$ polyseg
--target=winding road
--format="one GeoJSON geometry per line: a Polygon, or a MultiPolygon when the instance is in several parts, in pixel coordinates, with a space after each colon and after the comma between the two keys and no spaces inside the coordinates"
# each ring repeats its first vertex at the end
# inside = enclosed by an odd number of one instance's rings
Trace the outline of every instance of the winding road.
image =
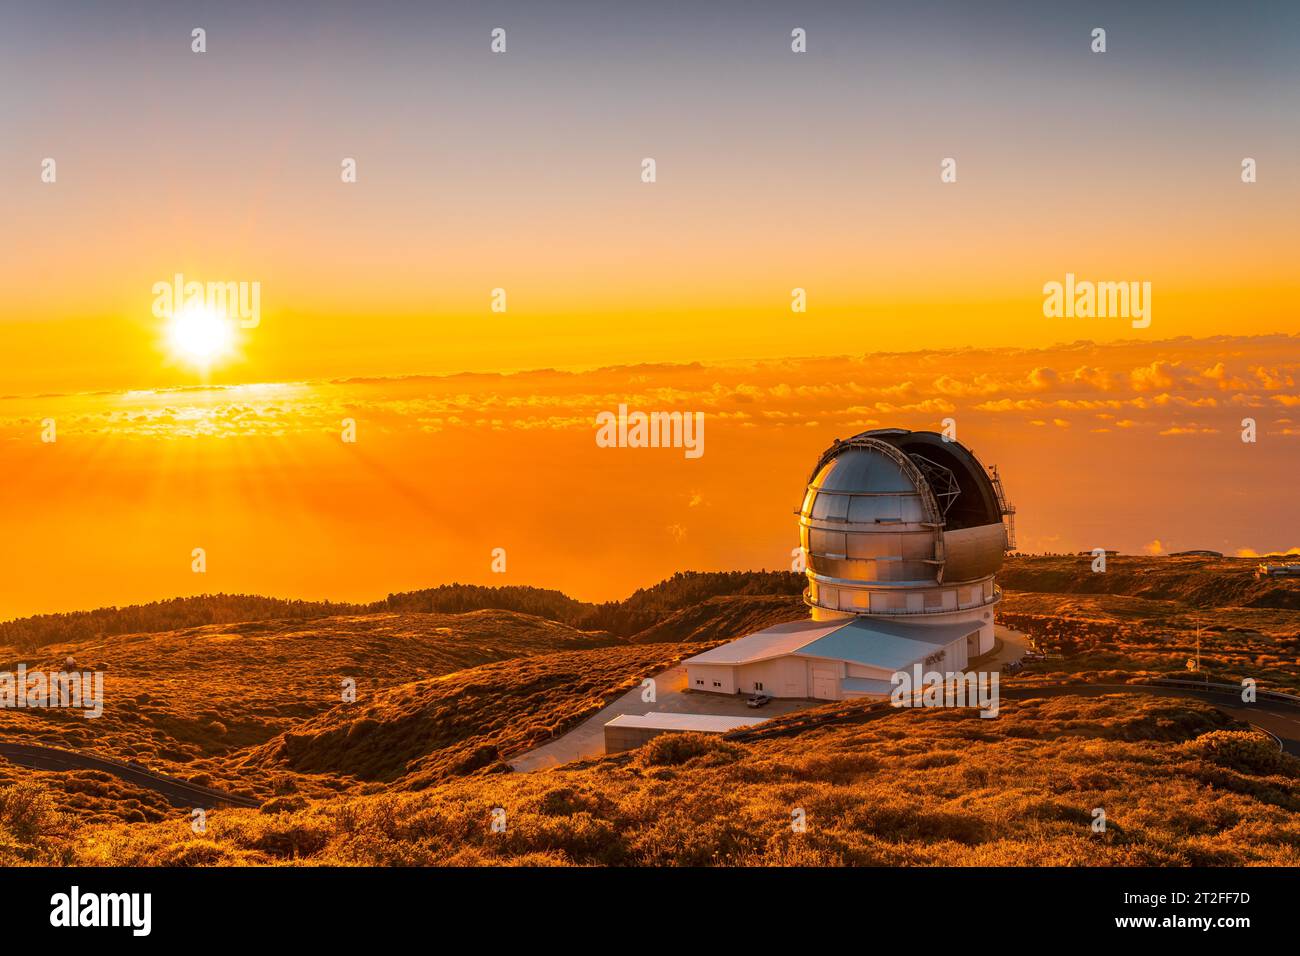
{"type": "Polygon", "coordinates": [[[223,804],[256,809],[261,803],[256,799],[228,793],[155,772],[132,764],[84,752],[27,744],[0,742],[0,755],[16,764],[34,769],[58,771],[77,770],[96,770],[109,773],[124,781],[158,792],[176,807],[210,809],[223,804]]]}

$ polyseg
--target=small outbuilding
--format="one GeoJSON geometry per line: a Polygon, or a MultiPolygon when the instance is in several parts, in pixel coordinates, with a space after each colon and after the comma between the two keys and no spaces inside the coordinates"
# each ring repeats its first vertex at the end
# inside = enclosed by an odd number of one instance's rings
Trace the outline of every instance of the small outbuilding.
{"type": "Polygon", "coordinates": [[[605,749],[607,754],[633,749],[662,734],[688,732],[720,734],[763,722],[767,718],[675,713],[648,713],[643,715],[625,714],[616,717],[604,725],[605,749]]]}

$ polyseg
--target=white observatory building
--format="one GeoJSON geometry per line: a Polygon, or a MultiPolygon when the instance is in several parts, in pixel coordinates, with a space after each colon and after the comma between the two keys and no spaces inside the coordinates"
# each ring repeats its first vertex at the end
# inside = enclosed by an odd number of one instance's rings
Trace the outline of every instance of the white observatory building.
{"type": "Polygon", "coordinates": [[[963,671],[970,660],[994,649],[994,610],[1002,595],[993,580],[1007,550],[1014,547],[1014,509],[1007,503],[996,467],[986,470],[967,448],[934,432],[878,429],[837,441],[821,455],[811,473],[799,515],[800,539],[808,581],[805,597],[812,619],[773,627],[725,644],[686,660],[688,689],[725,694],[765,692],[773,696],[832,700],[889,695],[891,675],[920,663],[926,670],[963,671]]]}

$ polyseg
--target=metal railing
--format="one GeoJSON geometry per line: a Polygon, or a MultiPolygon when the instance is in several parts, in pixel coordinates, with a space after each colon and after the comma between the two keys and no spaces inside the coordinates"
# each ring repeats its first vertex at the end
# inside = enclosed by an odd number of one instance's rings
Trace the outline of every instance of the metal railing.
{"type": "Polygon", "coordinates": [[[1005,529],[1007,549],[1012,550],[1016,549],[1015,520],[1016,508],[1008,501],[997,465],[990,465],[988,469],[999,509],[1004,519],[1003,523],[1005,529]]]}
{"type": "MultiPolygon", "coordinates": [[[[1236,696],[1243,690],[1242,685],[1217,682],[1201,681],[1177,678],[1153,678],[1144,683],[1166,686],[1181,687],[1226,693],[1236,696]]],[[[1256,688],[1256,699],[1263,699],[1300,706],[1300,696],[1290,694],[1283,692],[1256,688]]]]}
{"type": "Polygon", "coordinates": [[[872,610],[868,608],[829,608],[811,600],[809,587],[803,590],[803,601],[807,607],[841,611],[845,613],[867,616],[889,617],[909,615],[933,615],[950,614],[968,610],[973,610],[998,604],[1003,598],[1002,588],[994,584],[992,598],[975,603],[959,603],[953,607],[923,607],[919,609],[898,608],[881,610],[872,610]]]}

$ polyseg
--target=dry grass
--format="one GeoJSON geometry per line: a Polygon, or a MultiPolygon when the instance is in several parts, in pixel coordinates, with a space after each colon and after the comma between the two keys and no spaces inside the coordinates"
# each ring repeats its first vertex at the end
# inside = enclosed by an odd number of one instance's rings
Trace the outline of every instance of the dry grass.
{"type": "Polygon", "coordinates": [[[900,712],[870,723],[840,725],[750,744],[692,735],[662,736],[643,749],[550,772],[453,778],[416,792],[397,792],[215,812],[203,837],[192,835],[185,820],[67,830],[34,845],[8,830],[7,860],[139,865],[249,864],[446,865],[1155,865],[1300,865],[1300,764],[1207,706],[1121,695],[1102,698],[1052,698],[1004,704],[1002,718],[986,721],[965,710],[900,712]],[[795,807],[806,812],[807,833],[794,833],[789,821],[795,807]],[[1104,834],[1092,833],[1093,809],[1104,808],[1109,826],[1104,834]],[[506,833],[490,831],[493,807],[507,811],[506,833]]]}
{"type": "Polygon", "coordinates": [[[446,777],[472,773],[498,773],[510,770],[502,758],[553,740],[600,709],[619,695],[699,649],[697,645],[656,644],[541,655],[489,664],[386,691],[367,703],[339,706],[254,750],[228,768],[233,775],[266,777],[275,770],[360,781],[398,783],[405,789],[420,789],[446,777]]]}
{"type": "Polygon", "coordinates": [[[1160,601],[1170,601],[1194,608],[1240,607],[1300,610],[1300,580],[1276,578],[1256,579],[1255,570],[1261,560],[1244,558],[1108,556],[1105,573],[1092,572],[1092,554],[1042,557],[1018,556],[1008,559],[997,578],[1005,589],[1063,595],[1110,594],[1160,601]]]}
{"type": "Polygon", "coordinates": [[[1252,574],[1257,562],[1244,559],[1157,558],[1110,558],[1105,573],[1092,574],[1090,557],[1015,558],[1000,577],[1007,591],[999,615],[1000,622],[1031,635],[1043,649],[1060,653],[1065,660],[1032,665],[1023,676],[1072,677],[1094,681],[1123,681],[1138,676],[1188,676],[1186,662],[1195,656],[1197,629],[1201,628],[1201,669],[1213,680],[1236,683],[1249,676],[1261,687],[1300,694],[1300,581],[1257,581],[1252,574]]]}
{"type": "Polygon", "coordinates": [[[71,815],[82,825],[119,822],[154,822],[173,817],[176,811],[164,797],[155,791],[140,787],[100,770],[52,771],[35,770],[0,760],[0,789],[30,784],[38,785],[48,794],[54,811],[71,815]]]}
{"type": "Polygon", "coordinates": [[[630,639],[637,644],[660,642],[706,643],[728,640],[778,624],[805,619],[809,613],[800,596],[778,595],[746,595],[742,596],[719,596],[675,612],[630,639]]]}
{"type": "MultiPolygon", "coordinates": [[[[381,613],[307,621],[271,621],[102,638],[43,648],[27,665],[50,667],[72,652],[81,666],[106,669],[108,706],[95,722],[59,711],[0,711],[0,737],[94,751],[263,799],[262,810],[212,812],[206,836],[190,833],[188,812],[101,772],[35,772],[0,761],[0,863],[170,864],[513,864],[1300,864],[1300,788],[1297,765],[1208,705],[1135,696],[1004,701],[1002,716],[990,721],[957,711],[901,713],[744,743],[684,735],[660,738],[641,751],[532,774],[509,774],[503,759],[556,737],[636,683],[712,642],[805,614],[796,597],[777,594],[716,597],[685,608],[666,603],[660,621],[628,641],[512,611],[482,610],[459,614],[381,613]],[[488,815],[495,805],[508,810],[508,832],[491,834],[488,815]],[[809,832],[792,834],[788,821],[795,806],[808,812],[809,832]],[[1092,809],[1101,806],[1111,824],[1105,836],[1091,833],[1092,809]],[[357,680],[358,702],[340,703],[342,678],[357,680]]],[[[1028,672],[1109,681],[1184,671],[1197,624],[1203,626],[1203,665],[1214,677],[1300,691],[1300,583],[1254,582],[1248,562],[1124,558],[1092,576],[1087,558],[1033,558],[1009,562],[1001,617],[1064,656],[1028,672]]],[[[0,649],[0,670],[13,668],[20,656],[0,649]]]]}
{"type": "Polygon", "coordinates": [[[459,614],[383,614],[304,621],[268,621],[237,625],[217,625],[149,635],[125,635],[41,648],[41,656],[0,659],[0,670],[13,670],[21,659],[32,669],[57,669],[67,654],[74,654],[78,667],[105,670],[105,708],[102,716],[92,720],[65,710],[0,710],[0,739],[89,751],[134,762],[158,771],[248,794],[262,792],[269,782],[227,770],[246,752],[340,704],[344,677],[356,680],[358,701],[364,705],[386,690],[486,663],[567,649],[604,647],[616,640],[603,632],[582,632],[558,623],[514,612],[487,610],[459,614]]]}

